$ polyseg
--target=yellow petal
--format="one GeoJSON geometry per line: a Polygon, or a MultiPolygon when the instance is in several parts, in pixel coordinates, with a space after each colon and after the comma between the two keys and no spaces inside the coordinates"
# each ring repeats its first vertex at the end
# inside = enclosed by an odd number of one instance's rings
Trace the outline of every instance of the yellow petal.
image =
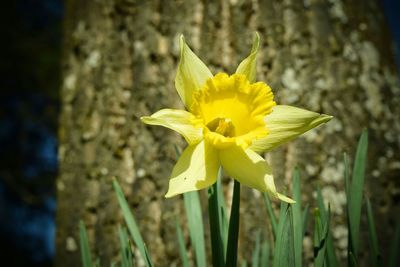
{"type": "Polygon", "coordinates": [[[258,51],[260,38],[258,33],[256,32],[254,37],[252,49],[250,55],[240,63],[236,71],[237,74],[244,74],[251,83],[255,82],[256,74],[256,59],[258,51]]]}
{"type": "Polygon", "coordinates": [[[216,181],[220,164],[219,163],[217,150],[203,141],[198,144],[190,146],[185,149],[174,168],[172,172],[169,184],[169,189],[166,195],[167,198],[180,194],[191,191],[203,189],[215,183],[216,181]]]}
{"type": "Polygon", "coordinates": [[[180,60],[175,80],[175,86],[178,93],[180,97],[185,105],[187,109],[190,109],[192,101],[192,95],[194,91],[199,89],[205,84],[206,80],[213,77],[212,74],[205,64],[196,56],[185,42],[183,35],[180,38],[180,60]]]}
{"type": "Polygon", "coordinates": [[[202,134],[202,127],[196,127],[196,119],[194,115],[184,110],[167,109],[163,109],[150,116],[141,117],[142,122],[146,123],[146,124],[163,126],[167,128],[171,129],[181,134],[190,145],[199,143],[203,139],[202,134]]]}
{"type": "Polygon", "coordinates": [[[292,200],[278,193],[275,186],[271,168],[261,156],[255,152],[249,149],[244,150],[240,147],[234,146],[220,151],[219,155],[221,164],[228,175],[240,182],[242,184],[263,192],[267,192],[271,195],[289,203],[293,202],[292,200]]]}
{"type": "Polygon", "coordinates": [[[286,197],[286,196],[279,193],[278,192],[277,196],[279,199],[283,201],[291,204],[295,203],[297,202],[291,199],[292,198],[286,197]]]}
{"type": "Polygon", "coordinates": [[[289,141],[294,138],[315,127],[330,120],[332,116],[321,114],[290,106],[278,105],[273,108],[273,112],[266,116],[265,120],[267,129],[270,132],[264,137],[254,141],[250,147],[253,150],[259,152],[264,152],[272,149],[280,145],[289,141]]]}

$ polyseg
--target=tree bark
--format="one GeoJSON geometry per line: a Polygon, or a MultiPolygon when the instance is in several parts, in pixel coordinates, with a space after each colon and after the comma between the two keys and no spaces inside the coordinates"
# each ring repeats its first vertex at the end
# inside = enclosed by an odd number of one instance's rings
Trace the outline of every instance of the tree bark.
{"type": "MultiPolygon", "coordinates": [[[[368,127],[370,131],[370,145],[366,192],[372,198],[381,240],[386,249],[393,224],[391,213],[398,213],[400,161],[399,149],[400,113],[400,93],[387,31],[382,12],[376,1],[309,0],[199,1],[145,1],[125,0],[89,1],[67,0],[66,5],[63,65],[62,108],[59,151],[60,173],[58,181],[57,244],[56,266],[80,266],[78,221],[82,219],[87,225],[93,251],[105,267],[118,258],[117,224],[123,222],[112,186],[112,178],[116,177],[122,185],[137,219],[156,266],[180,265],[175,233],[174,216],[182,211],[182,197],[164,200],[169,175],[176,160],[174,145],[185,146],[181,137],[169,130],[143,125],[138,118],[166,107],[183,108],[173,85],[179,54],[178,35],[183,33],[191,46],[214,73],[221,71],[232,73],[238,64],[249,52],[254,31],[258,31],[262,39],[262,47],[258,57],[257,79],[268,83],[273,88],[277,103],[297,106],[336,116],[332,121],[268,155],[268,159],[273,163],[276,179],[281,192],[291,181],[291,170],[296,165],[300,166],[305,200],[310,201],[317,184],[323,184],[323,194],[330,202],[335,221],[333,232],[338,245],[347,238],[342,226],[344,222],[344,204],[342,152],[354,155],[357,139],[363,128],[368,127]]],[[[259,193],[245,188],[242,192],[242,208],[240,257],[249,261],[257,229],[264,229],[267,219],[259,193]]],[[[338,252],[341,256],[347,247],[339,246],[338,252]]],[[[226,185],[232,181],[224,180],[226,185]]]]}

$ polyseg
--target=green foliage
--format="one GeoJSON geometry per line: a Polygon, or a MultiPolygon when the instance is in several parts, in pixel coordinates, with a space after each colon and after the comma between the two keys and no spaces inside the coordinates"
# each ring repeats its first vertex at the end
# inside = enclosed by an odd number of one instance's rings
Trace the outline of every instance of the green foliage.
{"type": "Polygon", "coordinates": [[[368,132],[364,130],[360,138],[357,149],[353,171],[353,173],[351,181],[345,180],[348,187],[347,195],[348,211],[347,210],[349,225],[349,235],[350,239],[349,246],[349,254],[353,254],[356,260],[359,248],[359,233],[361,213],[362,203],[362,197],[364,182],[365,170],[367,154],[368,144],[368,132]]]}
{"type": "Polygon", "coordinates": [[[277,230],[278,226],[277,220],[272,207],[271,201],[267,193],[263,193],[264,201],[270,221],[274,237],[276,238],[277,230]]]}
{"type": "Polygon", "coordinates": [[[303,226],[303,221],[301,205],[301,199],[300,176],[299,171],[296,167],[293,173],[293,199],[297,202],[292,205],[293,223],[292,222],[293,228],[294,255],[295,261],[295,267],[301,267],[302,263],[302,259],[303,235],[304,231],[303,230],[304,224],[303,226]]]}
{"type": "MultiPolygon", "coordinates": [[[[306,233],[312,232],[314,248],[314,267],[335,267],[340,266],[335,250],[334,242],[330,228],[331,220],[330,206],[326,206],[320,187],[316,191],[316,199],[317,207],[312,207],[314,221],[312,231],[307,231],[310,206],[302,207],[300,172],[296,167],[293,172],[293,199],[297,202],[290,205],[282,201],[278,218],[276,216],[270,199],[267,194],[263,194],[264,201],[272,231],[273,243],[261,240],[261,232],[257,231],[255,245],[252,253],[251,266],[259,266],[266,267],[271,265],[275,267],[288,266],[301,267],[303,262],[303,240],[306,233]],[[273,255],[272,263],[270,255],[273,255]]],[[[209,216],[213,266],[237,266],[237,247],[239,236],[240,184],[235,181],[230,217],[228,222],[224,196],[219,177],[218,182],[209,188],[209,216]]],[[[347,200],[347,226],[349,230],[348,251],[348,266],[358,266],[358,255],[360,240],[360,225],[362,213],[363,191],[368,143],[368,134],[365,130],[360,138],[351,175],[348,156],[344,154],[344,177],[347,200]]],[[[119,266],[123,267],[134,266],[135,261],[132,252],[132,245],[136,246],[148,267],[154,266],[151,259],[132,213],[120,187],[115,179],[113,183],[127,228],[119,226],[118,231],[120,242],[121,261],[119,265],[115,263],[111,266],[119,266]]],[[[206,257],[202,210],[198,192],[184,193],[184,201],[191,243],[196,266],[204,267],[208,266],[206,257]]],[[[372,266],[381,266],[385,259],[390,267],[399,266],[398,252],[400,248],[400,224],[398,224],[393,238],[390,252],[387,258],[383,257],[379,246],[371,202],[366,198],[365,203],[365,215],[367,220],[370,245],[370,258],[372,266]]],[[[91,256],[85,225],[80,221],[80,242],[83,267],[100,266],[99,260],[94,263],[91,256]]],[[[176,218],[177,244],[182,262],[182,266],[187,267],[191,266],[188,252],[181,227],[176,218]]],[[[247,266],[247,261],[242,259],[240,266],[247,266]]]]}
{"type": "MultiPolygon", "coordinates": [[[[228,241],[228,237],[229,225],[227,217],[227,212],[225,199],[221,183],[222,177],[223,177],[222,168],[219,171],[217,182],[216,181],[217,187],[217,193],[219,208],[219,213],[220,217],[219,220],[221,232],[221,236],[223,244],[224,251],[226,256],[228,241]]],[[[240,192],[240,184],[238,184],[239,188],[236,188],[236,191],[239,190],[239,192],[236,192],[236,195],[233,196],[233,200],[231,213],[231,215],[233,210],[237,210],[237,216],[239,216],[238,214],[239,210],[239,206],[236,207],[236,205],[239,205],[240,192]]],[[[234,190],[234,194],[235,194],[235,188],[234,190]]]]}
{"type": "MultiPolygon", "coordinates": [[[[184,202],[188,223],[189,232],[192,245],[194,249],[194,254],[195,252],[197,266],[202,267],[206,267],[206,263],[205,244],[204,237],[203,218],[202,213],[198,191],[190,192],[184,194],[184,202]]],[[[184,261],[184,259],[181,260],[184,261]]]]}
{"type": "MultiPolygon", "coordinates": [[[[252,267],[259,267],[260,257],[260,231],[257,231],[256,236],[255,249],[254,247],[252,258],[252,267]]],[[[234,265],[226,265],[229,266],[236,266],[236,264],[234,265]]]]}
{"type": "Polygon", "coordinates": [[[314,266],[319,267],[323,267],[326,259],[327,241],[329,231],[330,215],[330,211],[328,208],[328,213],[327,217],[321,216],[321,211],[317,208],[316,207],[314,214],[315,221],[314,230],[314,266]]]}
{"type": "Polygon", "coordinates": [[[211,240],[212,260],[213,266],[221,266],[221,267],[225,266],[225,250],[223,246],[223,241],[221,225],[222,225],[220,221],[222,216],[221,217],[221,212],[218,194],[217,189],[218,191],[217,183],[216,183],[210,187],[208,191],[208,206],[209,214],[210,234],[211,240]]]}
{"type": "Polygon", "coordinates": [[[152,267],[153,265],[150,255],[147,250],[146,246],[140,233],[138,226],[134,217],[130,210],[129,205],[125,197],[121,188],[116,179],[114,179],[113,184],[121,210],[127,226],[131,235],[131,236],[139,250],[144,260],[147,267],[152,267]]]}
{"type": "Polygon", "coordinates": [[[85,225],[83,221],[80,221],[79,225],[80,231],[80,244],[82,261],[83,267],[92,267],[93,265],[92,259],[90,251],[89,243],[86,229],[85,225]]]}
{"type": "Polygon", "coordinates": [[[369,233],[370,243],[372,254],[372,262],[375,267],[381,266],[381,256],[379,251],[379,247],[375,225],[371,204],[368,198],[366,200],[366,206],[368,223],[368,227],[369,233]]]}
{"type": "Polygon", "coordinates": [[[270,253],[270,249],[267,241],[265,241],[262,243],[261,250],[261,266],[263,267],[267,267],[271,264],[269,264],[270,253]]]}
{"type": "Polygon", "coordinates": [[[128,234],[126,228],[119,225],[118,228],[120,243],[121,263],[121,267],[130,267],[134,266],[133,264],[133,260],[131,248],[129,239],[128,234]]]}
{"type": "MultiPolygon", "coordinates": [[[[330,267],[334,267],[339,266],[333,242],[333,240],[331,232],[329,230],[327,238],[326,250],[327,256],[325,260],[326,265],[330,267]]],[[[329,210],[327,211],[325,207],[321,191],[319,187],[317,189],[317,203],[319,211],[320,212],[323,223],[329,222],[330,218],[329,210]]]]}
{"type": "Polygon", "coordinates": [[[292,207],[286,203],[282,202],[281,204],[279,220],[276,237],[275,243],[273,265],[274,267],[295,266],[294,242],[293,227],[293,222],[292,207]]]}
{"type": "Polygon", "coordinates": [[[234,190],[233,194],[232,203],[231,214],[229,224],[228,240],[226,252],[226,266],[236,266],[237,264],[238,247],[239,231],[239,220],[240,198],[240,183],[235,180],[234,183],[234,190]]]}
{"type": "Polygon", "coordinates": [[[185,267],[189,267],[189,261],[186,250],[185,243],[181,227],[179,223],[178,219],[176,219],[176,226],[177,236],[179,248],[180,255],[182,260],[182,266],[185,267]]]}
{"type": "Polygon", "coordinates": [[[389,267],[395,267],[399,266],[399,260],[400,242],[400,223],[398,220],[396,227],[395,233],[392,241],[390,253],[389,258],[389,267]]]}

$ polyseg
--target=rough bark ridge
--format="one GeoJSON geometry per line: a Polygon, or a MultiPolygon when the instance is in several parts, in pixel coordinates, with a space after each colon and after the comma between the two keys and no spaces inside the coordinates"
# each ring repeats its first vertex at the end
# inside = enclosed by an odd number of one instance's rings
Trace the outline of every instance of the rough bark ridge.
{"type": "MultiPolygon", "coordinates": [[[[142,1],[126,0],[88,1],[68,0],[66,4],[65,36],[59,157],[60,161],[60,176],[58,180],[57,249],[56,266],[81,266],[78,248],[78,220],[83,219],[88,226],[93,249],[105,266],[118,259],[117,230],[121,217],[111,185],[112,177],[117,177],[124,187],[157,267],[179,264],[173,217],[182,210],[180,197],[166,200],[162,197],[167,190],[168,177],[176,159],[173,144],[184,147],[184,142],[177,134],[159,127],[146,127],[139,120],[140,116],[150,114],[164,107],[182,107],[173,85],[178,56],[178,35],[184,33],[189,44],[213,71],[233,72],[238,63],[249,53],[253,31],[258,31],[263,39],[258,64],[258,79],[268,82],[275,92],[277,102],[306,108],[336,116],[331,122],[268,156],[275,167],[277,182],[281,189],[290,182],[291,168],[297,164],[303,171],[303,187],[306,192],[312,192],[316,183],[323,183],[323,193],[330,201],[335,216],[343,214],[344,199],[341,156],[343,151],[353,152],[361,129],[367,126],[370,130],[370,147],[367,183],[367,192],[372,198],[383,240],[387,240],[394,222],[389,220],[388,212],[398,213],[400,158],[399,154],[400,108],[400,92],[395,72],[381,11],[374,1],[311,0],[195,1],[142,1]]],[[[264,209],[259,193],[243,189],[243,219],[241,223],[241,238],[242,256],[249,260],[256,230],[265,225],[264,209]]],[[[342,252],[346,249],[343,242],[348,232],[341,226],[343,218],[339,216],[333,230],[342,252]]]]}

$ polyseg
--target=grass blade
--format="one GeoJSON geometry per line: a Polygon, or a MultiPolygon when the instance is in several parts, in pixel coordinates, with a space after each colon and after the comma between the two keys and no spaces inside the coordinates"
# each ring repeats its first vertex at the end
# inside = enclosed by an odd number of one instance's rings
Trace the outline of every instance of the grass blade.
{"type": "Polygon", "coordinates": [[[234,187],[232,199],[232,204],[230,217],[229,224],[229,230],[227,246],[226,255],[226,266],[237,266],[238,245],[239,229],[239,221],[240,215],[239,217],[240,203],[240,183],[234,179],[234,187]]]}
{"type": "Polygon", "coordinates": [[[133,265],[133,260],[131,248],[129,242],[129,240],[127,230],[119,225],[118,228],[120,243],[121,255],[121,259],[122,267],[132,267],[133,265]]]}
{"type": "Polygon", "coordinates": [[[364,184],[365,170],[367,156],[368,144],[368,134],[367,130],[364,130],[360,138],[358,145],[353,169],[353,173],[348,195],[352,196],[348,205],[348,213],[350,225],[350,242],[352,254],[353,254],[356,261],[359,248],[359,232],[360,222],[362,203],[362,196],[364,184]]]}
{"type": "Polygon", "coordinates": [[[80,231],[80,245],[81,255],[82,259],[83,267],[92,267],[93,265],[92,259],[90,251],[89,243],[86,229],[85,225],[83,221],[80,221],[79,225],[80,231]]]}
{"type": "Polygon", "coordinates": [[[211,240],[212,258],[213,266],[219,266],[224,267],[224,251],[222,238],[221,233],[221,226],[220,217],[221,219],[220,210],[220,205],[218,200],[217,184],[215,183],[208,189],[208,200],[209,218],[210,232],[211,240]]]}
{"type": "Polygon", "coordinates": [[[273,265],[275,267],[279,267],[294,266],[295,259],[294,252],[293,228],[292,223],[292,210],[291,206],[286,203],[282,202],[281,207],[277,232],[277,235],[275,245],[273,265]]]}
{"type": "MultiPolygon", "coordinates": [[[[327,246],[326,251],[327,255],[326,259],[328,267],[337,267],[340,265],[339,264],[335,250],[334,244],[333,243],[333,239],[331,231],[329,231],[327,239],[327,246]]],[[[322,224],[325,224],[328,219],[328,212],[325,207],[324,202],[320,188],[318,186],[317,191],[317,203],[318,207],[321,217],[322,224]]]]}
{"type": "Polygon", "coordinates": [[[187,254],[185,243],[181,227],[177,218],[176,220],[176,227],[179,250],[182,262],[182,266],[185,267],[189,267],[189,260],[187,254]]]}
{"type": "Polygon", "coordinates": [[[268,215],[269,215],[270,220],[274,237],[275,238],[276,238],[278,225],[276,217],[273,211],[272,204],[270,199],[267,193],[263,193],[263,196],[264,200],[268,215]]]}
{"type": "MultiPolygon", "coordinates": [[[[259,267],[260,257],[260,231],[257,231],[256,236],[256,242],[254,250],[252,256],[252,267],[259,267]]],[[[237,266],[235,265],[225,265],[228,266],[237,266]]]]}
{"type": "Polygon", "coordinates": [[[228,239],[229,223],[228,224],[227,213],[226,204],[222,187],[221,182],[223,176],[222,172],[222,168],[220,168],[217,181],[216,184],[217,184],[217,188],[218,202],[220,206],[219,210],[220,212],[220,217],[219,222],[220,220],[221,238],[223,243],[224,255],[226,256],[228,239]]]}
{"type": "Polygon", "coordinates": [[[347,203],[351,202],[350,201],[350,197],[352,197],[349,195],[350,183],[350,167],[349,163],[348,156],[345,152],[343,155],[344,169],[345,186],[345,190],[347,199],[347,203]]]}
{"type": "Polygon", "coordinates": [[[119,204],[121,208],[123,216],[132,238],[139,250],[145,262],[147,267],[152,267],[153,265],[151,258],[148,252],[136,222],[134,217],[130,210],[129,205],[127,201],[119,184],[115,178],[113,182],[114,189],[116,192],[119,204]]]}
{"type": "Polygon", "coordinates": [[[304,238],[307,228],[309,215],[309,204],[307,204],[302,213],[302,227],[303,231],[302,234],[302,238],[304,238]]]}
{"type": "Polygon", "coordinates": [[[326,218],[322,219],[320,210],[316,209],[314,214],[315,218],[314,237],[314,266],[317,267],[323,267],[326,259],[327,241],[328,236],[329,232],[330,216],[330,210],[328,207],[328,214],[326,218]]]}
{"type": "Polygon", "coordinates": [[[293,222],[294,246],[295,264],[294,266],[298,267],[302,267],[302,251],[303,241],[302,243],[303,235],[303,225],[301,205],[301,199],[300,176],[299,171],[296,167],[293,171],[293,199],[297,202],[293,204],[292,203],[293,222]]]}
{"type": "Polygon", "coordinates": [[[184,194],[184,202],[188,223],[190,239],[193,247],[196,259],[197,266],[202,267],[206,267],[206,258],[205,249],[204,232],[203,219],[199,195],[197,191],[192,191],[194,192],[189,192],[184,194]]]}
{"type": "Polygon", "coordinates": [[[368,198],[366,200],[367,217],[368,221],[369,236],[372,254],[372,262],[375,267],[381,266],[381,256],[379,250],[378,242],[377,237],[375,224],[372,211],[371,204],[368,198]]]}
{"type": "Polygon", "coordinates": [[[261,266],[264,267],[268,267],[269,265],[269,256],[270,258],[269,251],[269,246],[267,241],[264,241],[261,247],[261,266]]]}

